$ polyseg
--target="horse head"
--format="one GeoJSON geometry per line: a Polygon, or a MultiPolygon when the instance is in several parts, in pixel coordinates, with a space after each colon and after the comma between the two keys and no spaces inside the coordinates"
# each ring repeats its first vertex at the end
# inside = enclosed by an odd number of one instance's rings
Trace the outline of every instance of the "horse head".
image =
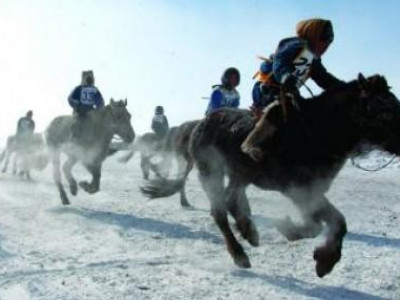
{"type": "Polygon", "coordinates": [[[396,96],[391,92],[386,80],[383,76],[376,75],[366,78],[361,74],[358,75],[358,82],[360,91],[360,104],[353,114],[354,119],[358,121],[360,128],[361,137],[371,143],[382,147],[383,149],[396,154],[400,154],[400,103],[396,96]]]}
{"type": "Polygon", "coordinates": [[[111,130],[112,133],[122,138],[125,142],[130,143],[134,140],[135,134],[130,121],[131,119],[131,115],[127,109],[127,99],[123,100],[115,101],[112,97],[109,104],[106,108],[107,114],[107,118],[106,122],[111,130]]]}
{"type": "MultiPolygon", "coordinates": [[[[318,143],[320,139],[319,135],[324,133],[330,136],[330,144],[324,144],[324,151],[332,151],[338,153],[344,153],[352,149],[346,149],[354,146],[353,142],[364,140],[381,147],[388,151],[400,154],[400,114],[400,103],[389,87],[385,78],[379,74],[366,78],[360,73],[358,79],[345,84],[333,90],[327,91],[318,96],[300,102],[300,114],[306,123],[314,124],[307,127],[313,136],[314,142],[318,143]],[[340,139],[344,143],[339,143],[340,139]]],[[[264,154],[274,145],[273,141],[276,137],[276,133],[282,126],[296,128],[296,121],[285,122],[282,108],[278,100],[265,108],[262,115],[241,146],[242,151],[258,162],[263,159],[264,154]]],[[[326,137],[323,137],[324,141],[326,142],[326,137]]]]}
{"type": "Polygon", "coordinates": [[[259,119],[255,123],[255,125],[253,129],[242,144],[241,146],[241,150],[248,155],[255,161],[261,161],[264,157],[265,141],[270,141],[275,134],[277,130],[280,125],[284,120],[283,112],[281,108],[278,99],[264,109],[262,114],[259,119]]]}

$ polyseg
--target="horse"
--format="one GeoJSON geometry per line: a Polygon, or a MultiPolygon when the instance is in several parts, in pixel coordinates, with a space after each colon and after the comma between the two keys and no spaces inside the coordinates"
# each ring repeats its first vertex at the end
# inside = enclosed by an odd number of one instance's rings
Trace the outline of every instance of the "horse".
{"type": "Polygon", "coordinates": [[[78,191],[78,186],[71,172],[74,165],[79,161],[82,163],[92,176],[92,182],[80,181],[79,186],[89,194],[93,194],[100,190],[101,167],[103,162],[109,153],[109,149],[111,141],[114,135],[118,135],[125,143],[130,143],[135,139],[135,134],[130,122],[131,116],[127,109],[127,100],[114,101],[112,98],[109,104],[99,109],[88,112],[79,138],[75,137],[72,133],[72,129],[74,122],[74,116],[59,116],[52,120],[45,132],[45,139],[51,154],[53,169],[53,177],[59,192],[62,204],[65,205],[71,204],[61,182],[60,161],[60,156],[61,152],[67,155],[67,159],[63,165],[63,172],[69,184],[70,193],[75,196],[78,191]]]}
{"type": "MultiPolygon", "coordinates": [[[[133,156],[135,152],[140,152],[140,165],[142,173],[143,179],[148,180],[150,173],[150,171],[154,172],[157,176],[161,177],[165,177],[167,171],[170,166],[170,160],[164,155],[164,151],[166,151],[166,137],[162,138],[158,137],[154,132],[147,132],[142,135],[137,137],[134,143],[132,143],[129,150],[127,154],[118,160],[123,163],[127,163],[133,156]],[[161,155],[163,159],[162,160],[162,164],[155,164],[151,161],[156,155],[161,155]]],[[[172,132],[174,128],[171,128],[168,133],[172,132]]]]}
{"type": "Polygon", "coordinates": [[[4,160],[4,165],[2,169],[3,173],[7,172],[9,162],[13,154],[15,154],[13,162],[13,174],[17,174],[17,164],[21,167],[18,172],[21,176],[25,175],[30,180],[30,169],[37,169],[41,170],[46,167],[48,161],[48,157],[45,151],[45,145],[43,135],[42,133],[35,133],[31,136],[28,136],[24,138],[20,138],[15,135],[8,136],[6,146],[0,156],[0,163],[4,160]]]}
{"type": "MultiPolygon", "coordinates": [[[[199,179],[211,203],[211,213],[225,240],[228,250],[236,265],[243,268],[251,268],[251,263],[241,244],[236,239],[228,222],[228,212],[233,216],[240,234],[253,246],[259,246],[259,237],[257,229],[251,218],[246,191],[248,185],[253,184],[261,189],[278,191],[289,198],[300,211],[304,224],[295,224],[289,217],[276,224],[279,231],[290,241],[306,238],[313,238],[321,234],[324,222],[328,228],[325,243],[314,250],[315,269],[318,276],[322,277],[331,272],[340,259],[343,239],[347,232],[345,217],[325,196],[332,182],[360,141],[366,141],[396,155],[400,155],[400,134],[396,133],[400,125],[400,102],[390,90],[384,77],[377,75],[366,78],[360,73],[358,79],[347,83],[309,99],[300,99],[284,108],[279,102],[269,105],[257,123],[250,111],[242,110],[222,109],[210,115],[196,126],[191,135],[189,145],[189,151],[199,171],[199,179]],[[224,175],[228,176],[228,185],[224,187],[224,175]]],[[[159,186],[154,182],[150,196],[161,196],[166,188],[171,195],[170,186],[175,186],[176,192],[187,178],[183,177],[159,186]]]]}

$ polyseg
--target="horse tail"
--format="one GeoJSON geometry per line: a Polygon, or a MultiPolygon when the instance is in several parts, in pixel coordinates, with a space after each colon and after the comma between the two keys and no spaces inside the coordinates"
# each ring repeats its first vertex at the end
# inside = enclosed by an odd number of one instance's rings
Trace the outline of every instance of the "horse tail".
{"type": "Polygon", "coordinates": [[[160,178],[156,178],[158,179],[151,180],[144,186],[139,188],[143,195],[151,199],[166,197],[172,196],[173,195],[183,188],[186,178],[170,179],[160,178]]]}
{"type": "Polygon", "coordinates": [[[185,169],[182,175],[175,179],[167,179],[159,176],[158,178],[148,181],[145,186],[139,187],[143,195],[151,199],[167,197],[174,195],[184,187],[186,180],[189,174],[193,167],[194,163],[192,159],[187,159],[187,164],[185,169]]]}

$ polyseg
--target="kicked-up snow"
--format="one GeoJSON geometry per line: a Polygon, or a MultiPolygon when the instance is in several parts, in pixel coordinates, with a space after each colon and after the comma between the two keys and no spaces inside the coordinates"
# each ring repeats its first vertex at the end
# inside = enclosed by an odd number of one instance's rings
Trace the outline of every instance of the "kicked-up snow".
{"type": "MultiPolygon", "coordinates": [[[[324,241],[322,237],[292,242],[285,240],[272,225],[275,218],[282,218],[289,214],[296,217],[290,202],[278,193],[265,191],[250,187],[248,191],[254,219],[260,234],[260,246],[255,248],[240,240],[251,260],[252,269],[240,269],[236,267],[225,248],[222,236],[209,213],[209,203],[197,179],[197,170],[192,172],[187,185],[187,194],[193,208],[181,209],[178,195],[150,201],[142,196],[138,188],[142,182],[138,157],[124,165],[117,161],[118,154],[105,161],[102,174],[101,191],[94,195],[89,195],[80,190],[77,197],[71,197],[71,206],[63,206],[51,177],[51,167],[32,174],[34,181],[30,182],[8,174],[0,174],[0,300],[46,299],[51,300],[94,299],[274,299],[319,299],[328,300],[343,299],[369,300],[400,299],[400,169],[397,161],[378,173],[364,172],[348,164],[337,177],[327,196],[346,217],[349,232],[344,241],[342,258],[331,273],[321,280],[314,272],[313,249],[324,241]]],[[[88,179],[89,174],[79,165],[74,170],[77,179],[88,179]]]]}

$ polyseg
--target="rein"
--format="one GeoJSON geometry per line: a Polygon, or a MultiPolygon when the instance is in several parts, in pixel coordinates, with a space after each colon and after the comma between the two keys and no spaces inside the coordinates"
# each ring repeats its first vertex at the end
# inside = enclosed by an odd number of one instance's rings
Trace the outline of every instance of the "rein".
{"type": "Polygon", "coordinates": [[[376,172],[381,170],[385,168],[391,164],[394,160],[396,157],[396,155],[393,155],[391,159],[385,164],[374,169],[370,169],[362,167],[361,165],[356,163],[354,159],[355,158],[351,158],[351,162],[353,166],[364,171],[372,172],[376,172]]]}

